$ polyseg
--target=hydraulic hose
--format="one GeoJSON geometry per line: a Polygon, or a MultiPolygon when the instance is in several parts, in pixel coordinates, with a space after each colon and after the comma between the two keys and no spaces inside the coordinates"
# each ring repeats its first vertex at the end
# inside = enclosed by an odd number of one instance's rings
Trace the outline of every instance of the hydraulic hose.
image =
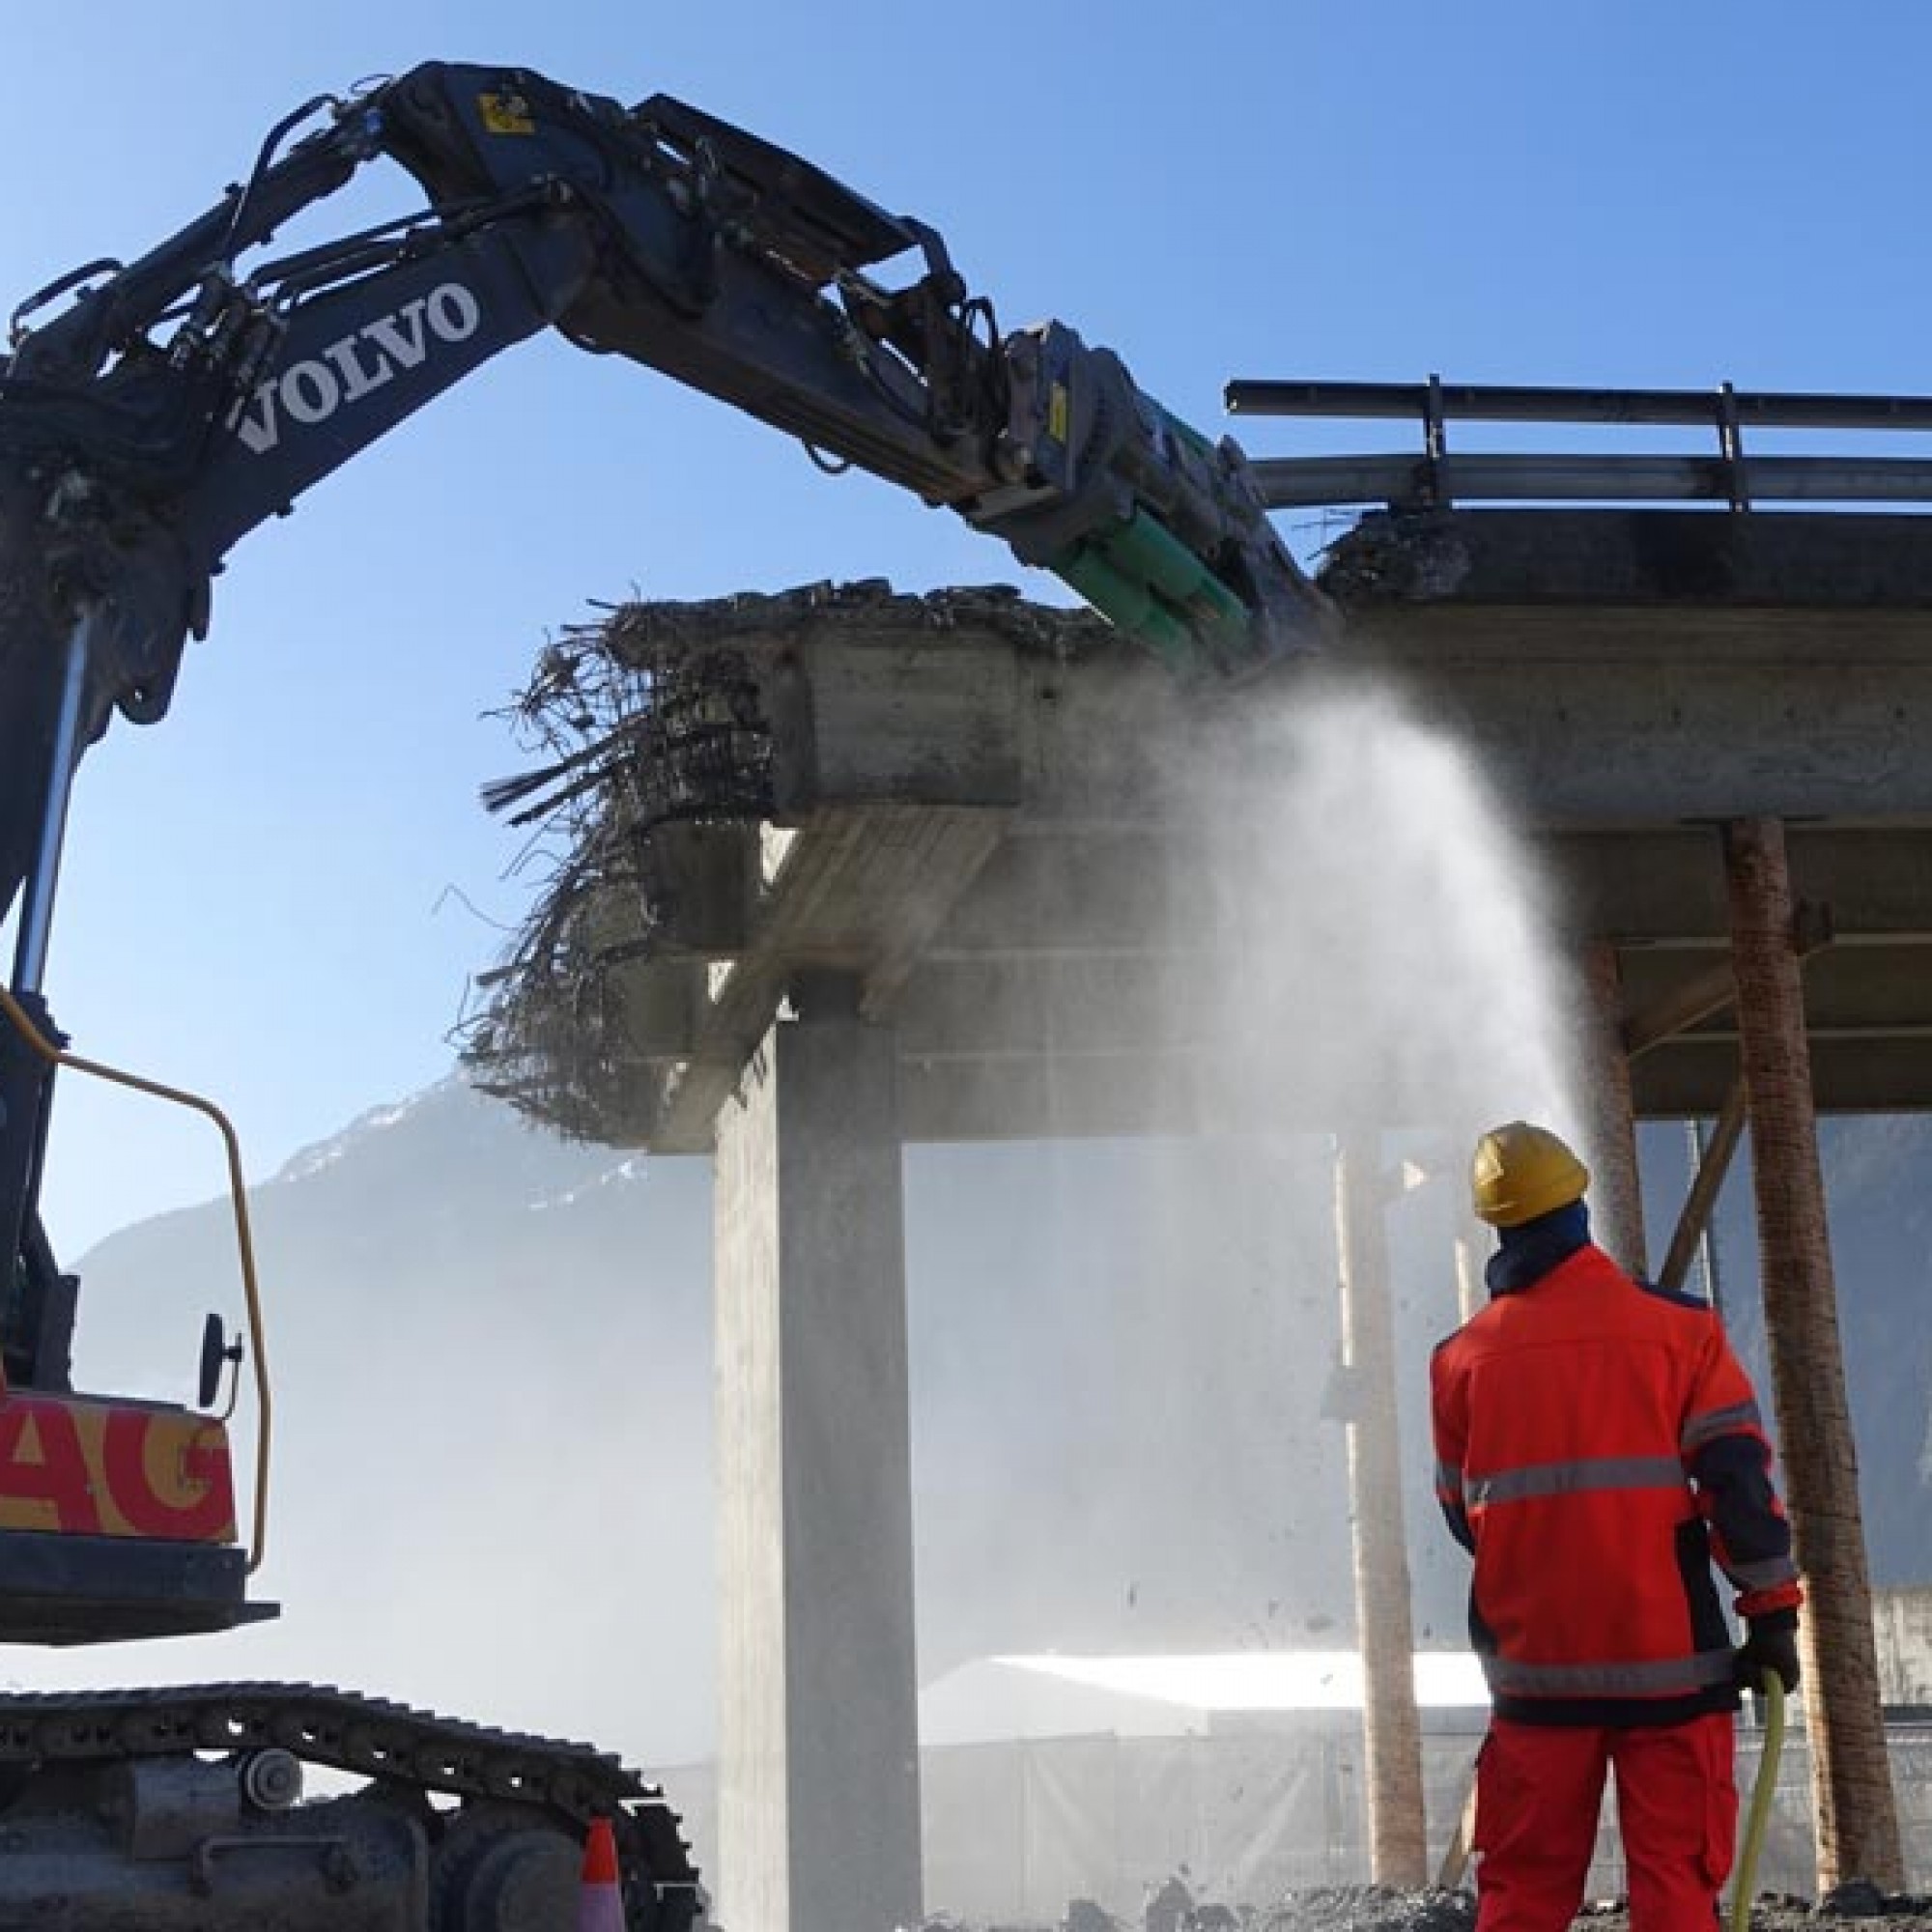
{"type": "Polygon", "coordinates": [[[1762,1746],[1734,1874],[1729,1922],[1730,1932],[1748,1932],[1757,1867],[1775,1795],[1785,1726],[1785,1690],[1776,1671],[1766,1669],[1759,1696],[1763,1721],[1762,1746]]]}

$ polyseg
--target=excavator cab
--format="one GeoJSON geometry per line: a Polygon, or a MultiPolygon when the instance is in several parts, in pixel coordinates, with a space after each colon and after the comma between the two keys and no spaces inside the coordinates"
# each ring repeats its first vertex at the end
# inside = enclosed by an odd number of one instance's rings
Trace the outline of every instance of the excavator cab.
{"type": "Polygon", "coordinates": [[[0,1301],[0,1642],[67,1645],[216,1632],[276,1615],[276,1606],[248,1602],[245,1583],[260,1555],[265,1524],[269,1409],[257,1292],[239,1150],[226,1118],[203,1099],[70,1054],[46,1018],[44,1003],[16,977],[14,990],[0,989],[0,1167],[27,1176],[9,1293],[0,1301]],[[209,1316],[203,1331],[195,1406],[74,1389],[71,1352],[79,1282],[57,1267],[37,1207],[48,1088],[56,1066],[74,1068],[189,1106],[213,1118],[228,1145],[230,1184],[254,1347],[258,1417],[252,1548],[240,1545],[229,1427],[239,1392],[243,1345],[229,1342],[218,1317],[209,1316]],[[36,1122],[35,1143],[23,1158],[7,1128],[14,1121],[36,1122]],[[216,1413],[226,1369],[227,1404],[216,1413]]]}
{"type": "Polygon", "coordinates": [[[0,1642],[65,1645],[215,1632],[275,1615],[275,1608],[246,1599],[247,1552],[238,1546],[228,1431],[221,1419],[171,1404],[10,1387],[0,1399],[0,1642]]]}
{"type": "MultiPolygon", "coordinates": [[[[429,62],[368,90],[312,99],[270,129],[250,174],[200,215],[131,262],[97,258],[32,295],[14,311],[0,382],[0,920],[16,913],[14,968],[0,1009],[0,1640],[75,1642],[223,1628],[256,1617],[242,1585],[261,1556],[269,1402],[252,1284],[248,1320],[261,1412],[250,1550],[240,1552],[225,1420],[203,1410],[73,1391],[64,1363],[73,1297],[41,1229],[38,1200],[54,1066],[87,1067],[67,1052],[41,994],[71,788],[79,759],[116,714],[143,725],[166,714],[186,639],[206,634],[213,581],[234,543],[502,349],[552,327],[582,347],[660,370],[797,436],[821,467],[859,466],[1002,538],[1021,560],[1052,570],[1184,675],[1244,673],[1313,651],[1328,630],[1329,610],[1278,537],[1239,449],[1199,436],[1139,389],[1119,357],[1057,323],[1004,338],[929,225],[890,213],[794,155],[665,96],[633,109],[519,69],[429,62]],[[429,196],[421,212],[269,260],[254,252],[378,157],[397,161],[429,196]],[[894,287],[900,256],[918,257],[917,278],[894,287]]],[[[238,1165],[231,1174],[246,1274],[245,1208],[238,1165]]]]}
{"type": "MultiPolygon", "coordinates": [[[[276,1615],[276,1606],[247,1601],[250,1551],[240,1544],[228,1421],[236,1406],[243,1347],[229,1340],[218,1316],[209,1315],[203,1331],[196,1406],[73,1390],[69,1352],[78,1288],[75,1276],[40,1271],[23,1255],[5,1305],[0,1399],[0,1642],[67,1645],[217,1632],[276,1615]],[[226,1379],[226,1406],[214,1412],[226,1379]]],[[[29,1253],[45,1242],[36,1222],[29,1253]]]]}
{"type": "Polygon", "coordinates": [[[204,1098],[71,1053],[42,993],[72,776],[82,748],[99,724],[94,671],[110,632],[99,607],[87,606],[63,627],[21,589],[36,581],[17,507],[0,492],[0,589],[13,593],[14,619],[0,638],[0,696],[15,708],[14,754],[0,784],[7,821],[0,839],[21,887],[14,913],[13,972],[0,990],[0,1641],[66,1645],[219,1631],[276,1613],[246,1600],[246,1577],[259,1563],[265,1533],[270,1405],[240,1145],[224,1114],[204,1098]],[[227,1412],[211,1413],[229,1349],[204,1332],[200,1406],[75,1390],[71,1363],[78,1281],[59,1267],[41,1214],[40,1200],[55,1074],[73,1071],[182,1105],[208,1118],[223,1137],[254,1360],[257,1416],[252,1538],[240,1545],[227,1412]]]}

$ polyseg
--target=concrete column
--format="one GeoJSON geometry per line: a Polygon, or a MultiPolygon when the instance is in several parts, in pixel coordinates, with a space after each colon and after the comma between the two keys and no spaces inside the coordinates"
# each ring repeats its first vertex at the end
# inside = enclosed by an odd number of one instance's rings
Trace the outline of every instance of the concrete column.
{"type": "Polygon", "coordinates": [[[895,1105],[895,1050],[891,1031],[860,1022],[850,993],[817,988],[800,1015],[775,1024],[718,1121],[715,1201],[721,1625],[717,1919],[734,1932],[885,1932],[922,1918],[901,1158],[895,1105]]]}
{"type": "Polygon", "coordinates": [[[1353,1399],[1347,1433],[1351,1503],[1356,1614],[1365,1676],[1364,1752],[1373,1882],[1406,1889],[1428,1883],[1420,1725],[1414,1690],[1411,1595],[1402,1489],[1393,1323],[1379,1171],[1374,1135],[1344,1135],[1338,1148],[1335,1177],[1343,1346],[1353,1399]]]}
{"type": "Polygon", "coordinates": [[[1629,1271],[1644,1274],[1647,1261],[1629,1062],[1621,1036],[1624,1017],[1623,990],[1614,943],[1592,939],[1585,946],[1580,969],[1584,997],[1581,1067],[1585,1087],[1582,1101],[1586,1109],[1584,1157],[1593,1177],[1589,1195],[1593,1238],[1629,1271]]]}
{"type": "Polygon", "coordinates": [[[1855,1453],[1844,1378],[1783,826],[1761,818],[1727,825],[1724,842],[1742,1065],[1747,1086],[1764,1298],[1785,1489],[1807,1599],[1800,1629],[1821,1889],[1857,1876],[1895,1889],[1903,1883],[1898,1826],[1885,1741],[1855,1453]]]}
{"type": "Polygon", "coordinates": [[[1463,1221],[1458,1224],[1452,1238],[1459,1321],[1467,1322],[1488,1299],[1485,1279],[1488,1252],[1492,1243],[1485,1240],[1477,1223],[1463,1221]]]}

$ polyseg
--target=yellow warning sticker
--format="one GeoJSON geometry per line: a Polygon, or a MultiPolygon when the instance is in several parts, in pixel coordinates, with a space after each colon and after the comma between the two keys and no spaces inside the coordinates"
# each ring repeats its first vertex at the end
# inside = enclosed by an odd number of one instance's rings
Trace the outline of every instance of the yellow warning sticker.
{"type": "Polygon", "coordinates": [[[535,124],[526,101],[520,96],[512,94],[484,94],[479,97],[479,108],[484,127],[490,133],[501,135],[528,135],[536,132],[535,124]]]}
{"type": "Polygon", "coordinates": [[[1064,384],[1054,384],[1049,391],[1048,431],[1053,440],[1065,443],[1068,437],[1069,398],[1067,389],[1064,384]]]}

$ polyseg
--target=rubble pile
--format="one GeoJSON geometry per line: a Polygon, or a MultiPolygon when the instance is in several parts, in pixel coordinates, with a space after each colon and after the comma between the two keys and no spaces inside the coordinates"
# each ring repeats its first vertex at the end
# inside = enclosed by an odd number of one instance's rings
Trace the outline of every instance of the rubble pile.
{"type": "Polygon", "coordinates": [[[680,876],[678,842],[688,828],[752,826],[776,817],[772,720],[776,706],[796,702],[790,669],[812,636],[831,630],[843,639],[993,631],[1028,653],[1062,661],[1106,645],[1111,627],[1090,611],[1040,608],[1004,585],[899,595],[882,579],[687,602],[635,601],[612,607],[596,621],[565,628],[541,653],[527,687],[504,714],[532,767],[485,790],[485,804],[531,836],[519,868],[542,874],[534,905],[497,966],[478,980],[484,1003],[461,1027],[462,1056],[476,1085],[570,1137],[625,1146],[645,1139],[659,1069],[641,1064],[626,1029],[627,969],[677,947],[665,939],[675,923],[680,876]]]}
{"type": "MultiPolygon", "coordinates": [[[[1154,1891],[1138,1918],[1121,1918],[1086,1899],[1074,1900],[1055,1926],[975,1925],[942,1915],[927,1918],[921,1932],[1473,1932],[1476,1900],[1469,1891],[1435,1889],[1405,1891],[1375,1886],[1324,1888],[1302,1892],[1268,1906],[1197,1902],[1180,1883],[1173,1879],[1154,1891]]],[[[1863,1881],[1854,1881],[1813,1901],[1786,1894],[1762,1894],[1752,1903],[1751,1932],[1932,1932],[1932,1896],[1887,1894],[1863,1881]]],[[[1579,1932],[1627,1932],[1629,1918],[1624,1901],[1588,1904],[1577,1921],[1579,1932]]]]}

